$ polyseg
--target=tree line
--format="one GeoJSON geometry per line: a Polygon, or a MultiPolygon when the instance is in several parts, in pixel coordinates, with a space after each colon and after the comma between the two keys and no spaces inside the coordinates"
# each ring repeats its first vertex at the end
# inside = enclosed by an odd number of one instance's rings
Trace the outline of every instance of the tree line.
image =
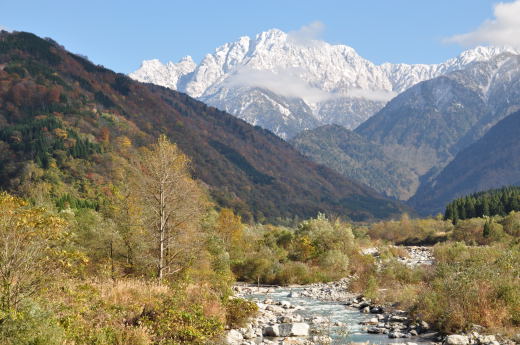
{"type": "Polygon", "coordinates": [[[466,219],[473,218],[488,217],[497,215],[504,216],[508,214],[512,211],[520,211],[520,187],[512,186],[507,187],[480,192],[456,199],[447,205],[444,218],[453,222],[466,219]]]}

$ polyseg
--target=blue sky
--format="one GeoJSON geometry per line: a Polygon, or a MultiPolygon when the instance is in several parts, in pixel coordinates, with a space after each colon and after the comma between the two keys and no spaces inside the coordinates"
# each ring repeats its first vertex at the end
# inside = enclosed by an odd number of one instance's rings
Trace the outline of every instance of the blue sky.
{"type": "Polygon", "coordinates": [[[180,1],[58,0],[36,1],[18,0],[14,1],[3,0],[0,6],[0,26],[13,30],[26,31],[53,38],[70,50],[87,56],[94,62],[123,73],[128,73],[138,68],[143,59],[157,58],[163,61],[177,60],[186,55],[191,55],[197,63],[207,53],[212,52],[218,46],[244,35],[252,36],[259,32],[272,28],[278,28],[287,31],[295,30],[316,20],[324,24],[322,39],[331,43],[351,45],[362,56],[376,62],[435,63],[443,61],[460,53],[465,48],[455,43],[442,43],[445,38],[475,30],[487,19],[493,18],[493,0],[441,0],[433,1],[411,0],[346,0],[340,1],[326,0],[314,1],[296,0],[230,1],[188,0],[180,1]]]}

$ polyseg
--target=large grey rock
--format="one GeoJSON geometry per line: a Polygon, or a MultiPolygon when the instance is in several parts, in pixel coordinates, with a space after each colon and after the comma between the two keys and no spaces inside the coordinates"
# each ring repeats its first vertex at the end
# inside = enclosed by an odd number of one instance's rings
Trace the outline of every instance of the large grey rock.
{"type": "Polygon", "coordinates": [[[277,324],[275,325],[267,326],[263,328],[263,334],[264,336],[273,337],[279,337],[281,336],[280,333],[279,325],[277,324]]]}
{"type": "Polygon", "coordinates": [[[496,337],[493,335],[479,335],[478,338],[479,345],[480,344],[486,345],[491,344],[496,341],[496,337]]]}
{"type": "Polygon", "coordinates": [[[243,339],[243,337],[241,333],[237,330],[231,330],[227,333],[226,338],[226,344],[231,345],[239,345],[242,343],[243,339]]]}
{"type": "Polygon", "coordinates": [[[367,329],[367,333],[374,334],[384,334],[386,330],[385,328],[375,327],[371,327],[367,329]]]}
{"type": "Polygon", "coordinates": [[[371,307],[370,309],[370,313],[375,314],[381,314],[385,311],[384,310],[381,306],[374,306],[376,307],[371,307]]]}
{"type": "Polygon", "coordinates": [[[257,335],[256,334],[255,329],[251,328],[246,328],[248,329],[241,330],[241,332],[243,336],[244,339],[252,339],[256,338],[257,335]]]}
{"type": "Polygon", "coordinates": [[[424,330],[428,330],[430,329],[430,325],[426,322],[425,321],[421,321],[420,324],[421,329],[424,330]]]}
{"type": "Polygon", "coordinates": [[[445,344],[448,345],[468,345],[469,343],[469,339],[467,336],[463,335],[459,335],[455,334],[456,335],[448,335],[445,340],[445,344]]]}
{"type": "Polygon", "coordinates": [[[405,334],[397,331],[392,331],[394,332],[390,332],[388,335],[389,338],[404,338],[405,336],[405,334]]]}
{"type": "Polygon", "coordinates": [[[305,323],[287,323],[283,324],[277,324],[265,327],[263,330],[263,335],[271,337],[279,337],[302,336],[308,336],[310,329],[309,325],[305,323]]]}
{"type": "Polygon", "coordinates": [[[294,323],[289,325],[293,326],[291,328],[291,336],[307,336],[309,335],[310,327],[308,324],[304,323],[294,323]]]}

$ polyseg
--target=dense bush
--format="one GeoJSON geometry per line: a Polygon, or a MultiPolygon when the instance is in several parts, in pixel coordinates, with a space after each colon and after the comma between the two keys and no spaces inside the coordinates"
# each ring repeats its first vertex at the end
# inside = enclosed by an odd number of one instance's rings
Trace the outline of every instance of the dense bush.
{"type": "Polygon", "coordinates": [[[520,248],[516,245],[509,248],[504,248],[499,246],[487,247],[469,247],[460,243],[453,243],[435,247],[435,257],[437,261],[434,274],[420,293],[414,312],[416,316],[434,324],[441,330],[447,332],[454,332],[468,329],[472,324],[476,324],[496,329],[516,327],[520,326],[520,248]]]}
{"type": "Polygon", "coordinates": [[[3,345],[62,345],[65,338],[65,332],[52,312],[32,301],[25,301],[18,311],[0,312],[0,337],[3,345]]]}
{"type": "Polygon", "coordinates": [[[237,328],[244,327],[246,323],[251,317],[255,316],[258,310],[257,304],[253,302],[238,298],[229,299],[225,304],[226,312],[226,325],[231,328],[237,328]]]}
{"type": "Polygon", "coordinates": [[[345,277],[355,268],[350,265],[350,257],[358,255],[359,249],[350,225],[339,220],[331,220],[320,213],[316,218],[309,219],[301,222],[294,228],[268,226],[257,226],[246,228],[241,236],[234,236],[241,241],[230,252],[232,268],[238,279],[255,283],[274,284],[300,284],[334,280],[345,277]]]}
{"type": "Polygon", "coordinates": [[[140,320],[144,325],[151,329],[153,343],[158,344],[172,345],[177,344],[203,345],[223,332],[223,324],[218,318],[206,316],[200,306],[194,305],[186,310],[179,310],[176,306],[165,303],[159,310],[146,312],[140,320]]]}
{"type": "Polygon", "coordinates": [[[432,245],[440,241],[446,240],[446,234],[454,228],[450,221],[445,221],[439,218],[413,219],[404,213],[400,220],[394,220],[378,222],[371,225],[368,230],[368,235],[373,239],[379,239],[392,242],[397,244],[412,245],[432,245]]]}

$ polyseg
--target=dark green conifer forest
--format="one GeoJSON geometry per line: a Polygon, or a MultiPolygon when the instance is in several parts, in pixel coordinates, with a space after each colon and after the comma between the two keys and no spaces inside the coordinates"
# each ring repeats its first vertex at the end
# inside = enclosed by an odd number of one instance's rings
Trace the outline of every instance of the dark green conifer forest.
{"type": "Polygon", "coordinates": [[[496,216],[505,216],[512,211],[520,211],[520,187],[511,186],[498,189],[475,193],[464,197],[458,198],[449,203],[446,208],[444,217],[454,222],[461,220],[472,218],[476,218],[496,216]]]}

